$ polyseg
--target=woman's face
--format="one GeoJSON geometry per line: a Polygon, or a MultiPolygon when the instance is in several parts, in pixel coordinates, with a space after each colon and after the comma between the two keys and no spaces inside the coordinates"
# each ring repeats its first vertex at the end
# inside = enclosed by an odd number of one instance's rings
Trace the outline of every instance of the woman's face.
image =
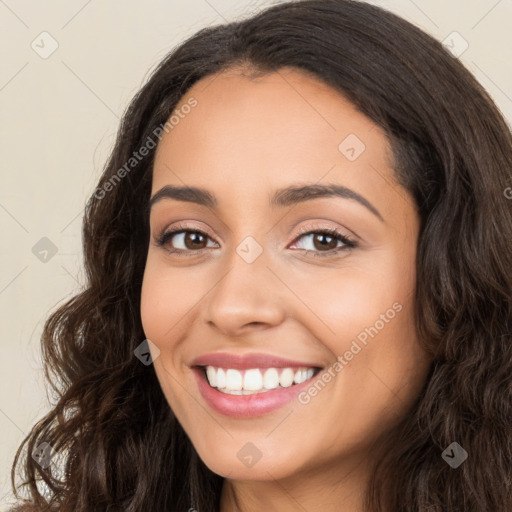
{"type": "Polygon", "coordinates": [[[414,323],[415,265],[419,220],[412,198],[395,180],[388,143],[383,131],[329,86],[298,71],[289,69],[252,79],[232,71],[205,78],[189,90],[176,109],[178,115],[158,146],[153,173],[150,241],[142,289],[141,313],[145,335],[160,351],[153,364],[165,397],[205,464],[217,474],[239,480],[268,480],[335,468],[372,459],[370,446],[404,415],[421,390],[430,361],[419,345],[414,323]],[[184,187],[198,188],[201,192],[180,191],[184,187]]]}

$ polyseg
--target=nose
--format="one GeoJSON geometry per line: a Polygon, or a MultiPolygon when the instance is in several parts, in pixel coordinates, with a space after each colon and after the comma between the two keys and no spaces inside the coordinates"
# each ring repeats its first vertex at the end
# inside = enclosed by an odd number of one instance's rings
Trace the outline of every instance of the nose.
{"type": "Polygon", "coordinates": [[[205,307],[206,322],[224,335],[235,337],[245,334],[250,330],[274,327],[280,324],[286,316],[285,306],[286,302],[284,288],[281,282],[267,266],[268,262],[264,252],[252,263],[247,262],[235,252],[216,284],[208,295],[205,307]]]}

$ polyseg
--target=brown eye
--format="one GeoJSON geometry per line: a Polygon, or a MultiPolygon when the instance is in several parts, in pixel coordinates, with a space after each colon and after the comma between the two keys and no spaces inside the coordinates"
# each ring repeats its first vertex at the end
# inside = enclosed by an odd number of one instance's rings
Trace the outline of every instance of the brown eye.
{"type": "Polygon", "coordinates": [[[331,250],[337,248],[338,240],[334,237],[330,235],[322,233],[317,233],[319,234],[314,234],[313,239],[313,244],[315,248],[319,250],[326,249],[331,250]]]}
{"type": "Polygon", "coordinates": [[[187,249],[194,250],[203,248],[203,244],[204,244],[207,238],[199,232],[184,232],[185,234],[183,238],[183,242],[187,249]]]}
{"type": "Polygon", "coordinates": [[[339,232],[336,229],[332,228],[331,229],[301,230],[301,235],[295,239],[294,245],[299,244],[303,244],[303,246],[298,248],[305,249],[307,253],[311,253],[315,256],[329,256],[349,250],[357,246],[358,245],[347,236],[339,232]],[[302,242],[306,239],[306,243],[302,242]]]}
{"type": "Polygon", "coordinates": [[[158,239],[157,244],[165,248],[168,252],[175,253],[192,253],[207,248],[208,241],[211,238],[205,233],[198,230],[192,230],[180,228],[165,233],[158,239]]]}

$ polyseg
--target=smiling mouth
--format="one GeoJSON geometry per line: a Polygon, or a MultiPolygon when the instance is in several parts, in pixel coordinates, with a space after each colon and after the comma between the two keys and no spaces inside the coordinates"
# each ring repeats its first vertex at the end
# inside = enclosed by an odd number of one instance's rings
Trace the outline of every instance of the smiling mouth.
{"type": "Polygon", "coordinates": [[[227,368],[216,367],[208,365],[199,367],[202,371],[204,378],[211,387],[222,393],[230,395],[248,395],[268,392],[274,390],[287,388],[305,382],[314,378],[322,369],[318,367],[306,367],[294,368],[290,367],[276,368],[272,367],[268,368],[254,368],[242,370],[227,368]]]}

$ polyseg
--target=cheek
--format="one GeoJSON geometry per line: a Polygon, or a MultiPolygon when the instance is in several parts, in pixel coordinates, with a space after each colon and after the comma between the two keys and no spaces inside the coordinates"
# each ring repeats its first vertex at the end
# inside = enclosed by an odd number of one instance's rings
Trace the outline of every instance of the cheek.
{"type": "MultiPolygon", "coordinates": [[[[327,272],[320,278],[316,276],[301,277],[296,290],[307,306],[316,314],[309,327],[333,354],[333,360],[339,356],[344,357],[337,390],[342,394],[357,389],[365,397],[363,409],[377,411],[389,400],[396,401],[390,389],[396,390],[406,383],[405,388],[410,387],[409,392],[414,392],[424,369],[425,357],[421,350],[416,336],[414,310],[415,270],[413,253],[407,261],[396,257],[389,251],[382,251],[368,257],[368,261],[360,260],[357,265],[348,266],[338,272],[327,272]]],[[[342,396],[339,403],[347,403],[354,397],[342,396]]],[[[407,400],[408,389],[403,389],[403,400],[407,400]]]]}
{"type": "Polygon", "coordinates": [[[144,274],[141,292],[141,301],[140,310],[142,323],[146,336],[157,344],[167,343],[172,338],[173,328],[188,314],[193,314],[193,307],[199,300],[202,288],[198,288],[199,284],[192,279],[189,272],[180,271],[172,272],[158,261],[158,257],[150,256],[148,260],[144,274]]]}
{"type": "Polygon", "coordinates": [[[154,362],[154,369],[163,392],[171,408],[176,412],[183,414],[179,399],[181,388],[173,386],[175,379],[171,377],[176,373],[177,363],[172,356],[179,341],[177,330],[182,326],[180,322],[192,308],[186,296],[190,288],[175,278],[179,273],[172,274],[155,257],[150,255],[146,264],[141,291],[140,311],[142,324],[146,337],[154,343],[161,351],[161,355],[154,362]]]}
{"type": "Polygon", "coordinates": [[[153,274],[146,269],[142,285],[140,306],[140,310],[142,325],[147,338],[158,344],[164,333],[170,326],[166,317],[165,310],[168,304],[165,292],[165,288],[159,280],[155,279],[153,274]]]}
{"type": "MultiPolygon", "coordinates": [[[[363,340],[368,334],[366,329],[371,329],[376,323],[379,331],[390,331],[400,324],[410,323],[410,303],[414,296],[414,261],[411,257],[410,262],[398,261],[390,251],[376,251],[371,254],[365,254],[359,258],[356,264],[347,264],[343,268],[305,273],[294,277],[294,291],[310,311],[304,318],[311,317],[313,323],[318,327],[317,335],[336,354],[340,354],[349,348],[351,341],[359,336],[363,340]]],[[[317,329],[310,325],[313,331],[317,329]]]]}
{"type": "Polygon", "coordinates": [[[150,340],[159,345],[166,332],[171,327],[172,318],[169,318],[169,311],[172,311],[174,304],[168,301],[172,298],[165,285],[165,281],[156,278],[156,273],[146,268],[143,281],[141,293],[141,319],[145,334],[150,340]]]}

